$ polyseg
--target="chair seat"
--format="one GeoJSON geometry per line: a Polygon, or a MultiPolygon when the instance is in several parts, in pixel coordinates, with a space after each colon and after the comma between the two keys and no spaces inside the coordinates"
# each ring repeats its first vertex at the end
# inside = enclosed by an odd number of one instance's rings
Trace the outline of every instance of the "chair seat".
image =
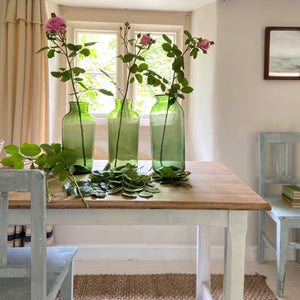
{"type": "MultiPolygon", "coordinates": [[[[47,247],[47,295],[52,294],[56,295],[59,290],[63,280],[77,251],[77,247],[47,247]]],[[[0,278],[0,300],[30,300],[30,278],[0,278]]],[[[8,265],[13,265],[24,264],[24,256],[26,265],[30,266],[30,254],[31,248],[8,248],[8,265]]]]}
{"type": "Polygon", "coordinates": [[[272,208],[272,210],[266,212],[271,216],[273,216],[277,218],[296,218],[300,220],[300,208],[293,208],[291,207],[287,204],[282,201],[281,196],[281,195],[272,196],[264,197],[264,200],[270,204],[272,208]]]}

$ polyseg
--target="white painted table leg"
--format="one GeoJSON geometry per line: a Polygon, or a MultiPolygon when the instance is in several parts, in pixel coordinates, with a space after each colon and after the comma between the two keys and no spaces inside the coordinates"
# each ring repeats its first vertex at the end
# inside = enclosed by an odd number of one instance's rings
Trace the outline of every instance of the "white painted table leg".
{"type": "Polygon", "coordinates": [[[202,226],[197,226],[197,260],[196,293],[196,300],[208,300],[212,298],[209,295],[210,287],[210,283],[209,260],[209,228],[202,226]],[[206,283],[204,287],[203,283],[206,283]]]}
{"type": "Polygon", "coordinates": [[[228,229],[225,230],[225,266],[224,275],[223,298],[225,300],[243,300],[244,284],[244,277],[245,255],[246,242],[247,222],[247,211],[229,211],[229,224],[228,229]]]}

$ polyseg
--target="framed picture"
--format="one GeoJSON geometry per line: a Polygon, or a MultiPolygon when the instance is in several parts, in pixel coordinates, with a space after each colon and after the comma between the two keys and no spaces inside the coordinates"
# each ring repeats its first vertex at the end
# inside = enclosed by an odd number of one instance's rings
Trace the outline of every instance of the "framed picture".
{"type": "Polygon", "coordinates": [[[265,51],[264,74],[264,79],[292,80],[300,80],[300,27],[266,27],[265,32],[265,51]]]}

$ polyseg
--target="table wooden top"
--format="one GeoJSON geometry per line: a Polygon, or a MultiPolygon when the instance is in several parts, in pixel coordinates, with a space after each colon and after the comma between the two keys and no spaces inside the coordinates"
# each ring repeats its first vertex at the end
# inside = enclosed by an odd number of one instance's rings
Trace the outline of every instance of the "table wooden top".
{"type": "MultiPolygon", "coordinates": [[[[266,202],[256,193],[244,183],[226,167],[220,162],[198,162],[195,161],[186,163],[186,170],[193,172],[190,176],[190,186],[180,186],[174,187],[170,185],[160,185],[161,192],[156,194],[150,198],[128,198],[121,195],[109,195],[103,199],[88,197],[85,198],[88,202],[90,209],[97,208],[146,209],[209,209],[232,210],[271,210],[270,205],[266,202]]],[[[51,202],[47,202],[47,209],[77,209],[85,207],[81,199],[73,196],[67,196],[63,189],[62,184],[55,180],[51,180],[49,184],[52,197],[51,202]]],[[[30,207],[29,193],[11,193],[9,204],[10,208],[26,208],[30,207]]],[[[93,168],[97,170],[102,170],[107,161],[95,161],[93,168]]],[[[149,169],[151,166],[151,161],[140,161],[139,164],[144,166],[149,169]]]]}

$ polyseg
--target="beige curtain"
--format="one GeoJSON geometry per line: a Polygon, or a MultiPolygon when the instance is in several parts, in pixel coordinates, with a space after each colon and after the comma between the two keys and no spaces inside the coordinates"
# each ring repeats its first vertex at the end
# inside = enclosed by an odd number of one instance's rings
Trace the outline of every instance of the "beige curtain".
{"type": "Polygon", "coordinates": [[[45,35],[43,31],[43,24],[48,20],[45,0],[1,0],[2,6],[0,9],[0,100],[0,137],[6,141],[6,145],[12,143],[18,145],[24,142],[30,142],[39,144],[44,142],[48,142],[49,136],[49,111],[48,62],[45,53],[36,54],[34,53],[46,44],[45,35]]]}
{"type": "MultiPolygon", "coordinates": [[[[24,142],[30,142],[40,144],[45,142],[49,142],[49,111],[48,60],[45,53],[35,54],[40,48],[46,45],[45,35],[43,31],[43,24],[47,22],[46,0],[1,0],[0,15],[0,139],[4,139],[6,145],[11,144],[21,145],[24,142]]],[[[8,231],[8,243],[10,247],[17,246],[30,246],[31,234],[30,227],[26,226],[9,226],[8,231]]],[[[47,244],[51,244],[53,240],[53,226],[47,226],[47,244]]]]}

